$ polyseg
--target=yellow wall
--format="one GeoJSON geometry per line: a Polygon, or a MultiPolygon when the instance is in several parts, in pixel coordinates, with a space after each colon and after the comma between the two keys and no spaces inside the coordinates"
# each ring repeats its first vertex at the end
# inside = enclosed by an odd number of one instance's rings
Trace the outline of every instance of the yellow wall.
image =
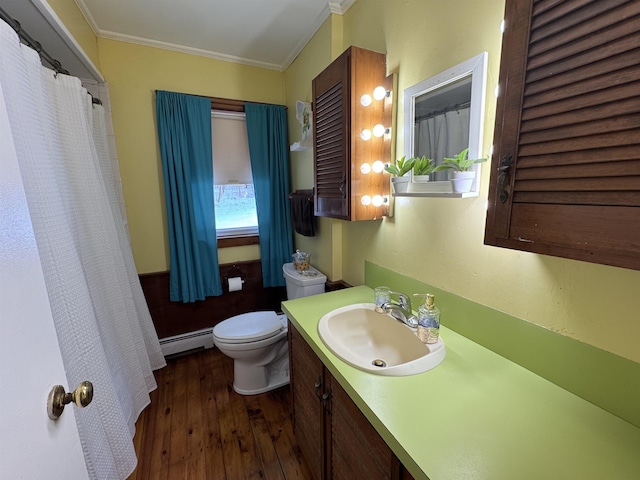
{"type": "MultiPolygon", "coordinates": [[[[295,116],[295,105],[298,100],[311,102],[312,98],[311,82],[329,63],[341,53],[343,49],[335,46],[336,23],[338,23],[340,39],[342,32],[342,17],[331,15],[319,29],[303,50],[285,72],[285,82],[287,102],[289,109],[289,132],[290,142],[299,141],[301,134],[301,127],[295,116]]],[[[314,266],[327,275],[330,280],[340,280],[342,256],[341,240],[335,249],[332,239],[337,236],[341,239],[341,230],[342,222],[320,216],[317,220],[317,237],[307,237],[294,233],[295,237],[294,241],[296,248],[312,253],[311,259],[314,266]]],[[[314,185],[313,170],[313,150],[290,153],[292,185],[294,189],[312,189],[314,185]]]]}
{"type": "MultiPolygon", "coordinates": [[[[483,51],[489,52],[489,64],[484,145],[486,154],[492,140],[496,104],[492,92],[498,78],[501,35],[499,29],[505,2],[492,0],[418,0],[399,2],[376,0],[357,0],[343,18],[332,14],[284,74],[182,54],[106,40],[98,39],[98,62],[92,57],[90,35],[80,41],[110,84],[115,129],[136,264],[140,273],[167,269],[168,264],[161,173],[155,130],[153,93],[155,89],[286,104],[289,108],[290,142],[299,140],[300,128],[295,119],[295,100],[311,100],[311,80],[350,44],[387,53],[388,72],[398,73],[396,147],[399,157],[404,152],[402,90],[483,51]]],[[[354,285],[364,282],[364,260],[369,260],[387,268],[640,363],[640,350],[635,346],[640,335],[640,272],[484,246],[483,240],[489,168],[483,168],[480,197],[465,199],[403,198],[396,200],[393,218],[368,222],[346,222],[320,218],[318,237],[295,237],[296,247],[312,252],[312,262],[332,279],[342,279],[354,285]]],[[[311,151],[291,153],[293,189],[313,187],[313,157],[311,151]]],[[[59,5],[68,6],[72,0],[57,0],[50,2],[74,35],[86,29],[74,14],[58,11],[59,5]]],[[[235,249],[227,253],[232,257],[255,254],[235,249]]]]}
{"type": "MultiPolygon", "coordinates": [[[[169,266],[166,218],[161,162],[158,148],[155,117],[155,90],[165,90],[198,95],[280,104],[284,104],[284,75],[280,72],[237,64],[101,38],[98,42],[102,72],[110,86],[113,120],[132,243],[137,269],[141,273],[167,270],[169,266]]],[[[255,246],[221,250],[219,261],[225,263],[259,257],[259,249],[255,246]]]]}
{"type": "MultiPolygon", "coordinates": [[[[285,104],[284,74],[276,71],[252,67],[101,38],[97,38],[73,0],[48,0],[49,4],[105,78],[109,86],[113,122],[132,246],[138,273],[145,273],[169,270],[166,216],[161,163],[159,155],[155,122],[155,90],[166,90],[191,94],[279,104],[285,104]]],[[[220,264],[260,258],[259,246],[253,245],[220,249],[219,260],[220,264]]]]}

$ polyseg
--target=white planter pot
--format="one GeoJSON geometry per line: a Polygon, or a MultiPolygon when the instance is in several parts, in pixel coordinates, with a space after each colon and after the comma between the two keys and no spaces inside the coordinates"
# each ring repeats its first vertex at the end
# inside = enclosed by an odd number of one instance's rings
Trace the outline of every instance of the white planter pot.
{"type": "Polygon", "coordinates": [[[463,172],[455,171],[450,174],[450,179],[452,186],[453,191],[456,193],[466,193],[470,192],[475,176],[475,171],[467,171],[463,172]]]}
{"type": "Polygon", "coordinates": [[[411,181],[408,186],[408,193],[422,193],[428,191],[430,185],[429,181],[430,175],[412,175],[411,181]]]}
{"type": "Polygon", "coordinates": [[[394,193],[407,193],[410,178],[407,176],[402,177],[391,177],[391,185],[392,183],[394,193]]]}
{"type": "Polygon", "coordinates": [[[429,182],[430,176],[431,175],[413,175],[412,178],[412,182],[417,183],[425,183],[429,182]]]}

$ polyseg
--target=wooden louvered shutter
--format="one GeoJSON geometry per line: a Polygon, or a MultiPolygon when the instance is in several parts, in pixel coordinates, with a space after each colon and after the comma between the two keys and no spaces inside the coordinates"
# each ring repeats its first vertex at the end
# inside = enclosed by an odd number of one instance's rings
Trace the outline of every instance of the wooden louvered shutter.
{"type": "Polygon", "coordinates": [[[500,81],[485,244],[493,245],[640,270],[640,2],[636,0],[507,0],[500,75],[500,81]]]}
{"type": "Polygon", "coordinates": [[[351,156],[349,139],[350,123],[349,78],[350,52],[346,51],[313,81],[312,87],[314,100],[313,113],[314,137],[315,215],[349,220],[350,204],[350,174],[349,161],[351,156]]]}

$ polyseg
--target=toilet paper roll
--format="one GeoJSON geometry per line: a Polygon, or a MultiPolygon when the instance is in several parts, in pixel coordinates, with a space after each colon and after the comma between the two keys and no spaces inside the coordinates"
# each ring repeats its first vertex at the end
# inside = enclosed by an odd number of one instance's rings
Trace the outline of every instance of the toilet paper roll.
{"type": "Polygon", "coordinates": [[[243,281],[241,277],[230,277],[232,278],[228,278],[228,284],[230,293],[231,292],[238,291],[242,290],[242,287],[243,281]]]}

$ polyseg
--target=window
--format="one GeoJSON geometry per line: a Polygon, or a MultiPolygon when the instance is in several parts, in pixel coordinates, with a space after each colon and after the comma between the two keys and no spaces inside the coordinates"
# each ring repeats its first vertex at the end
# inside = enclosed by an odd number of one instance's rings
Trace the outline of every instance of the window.
{"type": "Polygon", "coordinates": [[[258,235],[258,226],[254,191],[249,154],[246,128],[245,113],[235,112],[212,110],[212,134],[216,228],[218,238],[223,238],[253,235],[258,235]]]}
{"type": "Polygon", "coordinates": [[[493,159],[485,240],[486,244],[640,270],[640,104],[637,100],[640,96],[640,2],[627,0],[593,1],[507,0],[501,64],[493,159]]]}

